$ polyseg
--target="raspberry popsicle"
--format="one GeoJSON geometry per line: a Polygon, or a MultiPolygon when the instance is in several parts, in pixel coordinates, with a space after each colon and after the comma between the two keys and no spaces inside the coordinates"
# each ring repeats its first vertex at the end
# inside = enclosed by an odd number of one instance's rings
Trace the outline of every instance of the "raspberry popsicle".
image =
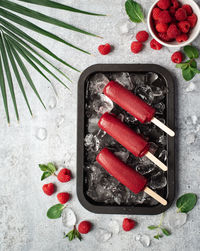
{"type": "Polygon", "coordinates": [[[147,179],[141,175],[133,169],[124,163],[114,155],[111,151],[106,148],[104,148],[98,155],[96,159],[99,164],[109,173],[114,177],[121,183],[131,190],[133,193],[137,194],[142,191],[146,192],[148,194],[163,205],[167,205],[167,201],[146,186],[147,184],[147,179]]]}
{"type": "Polygon", "coordinates": [[[118,83],[113,81],[110,81],[105,87],[103,93],[107,96],[113,101],[120,106],[129,113],[142,123],[151,122],[152,122],[168,134],[173,137],[175,133],[165,125],[157,119],[154,117],[155,113],[155,109],[150,106],[141,99],[118,83]]]}
{"type": "Polygon", "coordinates": [[[108,113],[104,113],[101,117],[98,123],[98,126],[107,133],[120,143],[122,145],[135,156],[138,157],[143,157],[144,155],[157,165],[164,171],[167,171],[167,166],[165,165],[153,155],[149,152],[149,146],[148,142],[144,140],[141,136],[136,133],[131,129],[114,116],[108,113]]]}

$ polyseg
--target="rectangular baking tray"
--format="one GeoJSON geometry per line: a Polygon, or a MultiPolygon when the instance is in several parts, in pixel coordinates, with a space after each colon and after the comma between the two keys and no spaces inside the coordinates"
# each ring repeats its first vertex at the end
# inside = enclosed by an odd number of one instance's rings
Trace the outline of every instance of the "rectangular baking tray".
{"type": "Polygon", "coordinates": [[[85,110],[86,94],[86,82],[88,78],[92,75],[96,73],[117,73],[121,72],[138,73],[153,72],[158,74],[162,76],[168,88],[168,92],[166,95],[166,123],[173,131],[175,128],[175,106],[174,108],[175,91],[173,79],[169,71],[162,67],[158,65],[152,64],[97,64],[89,67],[82,73],[79,79],[78,86],[78,95],[77,140],[77,195],[79,200],[83,207],[90,211],[94,213],[103,214],[126,214],[130,215],[134,214],[143,215],[152,215],[159,214],[167,210],[172,204],[174,199],[175,193],[175,136],[174,138],[167,136],[167,145],[168,157],[167,164],[168,168],[167,175],[167,192],[165,198],[168,202],[167,206],[163,206],[160,204],[153,206],[136,206],[106,205],[102,203],[96,202],[89,198],[86,193],[85,184],[84,164],[85,162],[84,141],[86,128],[85,110]]]}

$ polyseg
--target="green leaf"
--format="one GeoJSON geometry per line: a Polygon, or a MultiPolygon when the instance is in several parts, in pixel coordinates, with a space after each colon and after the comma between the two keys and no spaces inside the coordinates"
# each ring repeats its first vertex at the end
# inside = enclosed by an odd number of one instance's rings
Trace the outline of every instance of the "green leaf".
{"type": "Polygon", "coordinates": [[[197,63],[194,58],[190,63],[191,68],[192,67],[197,68],[197,63]]]}
{"type": "Polygon", "coordinates": [[[71,241],[75,239],[76,238],[80,240],[81,242],[82,238],[81,235],[78,231],[74,225],[74,229],[66,234],[65,233],[64,238],[68,238],[69,241],[71,241]]]}
{"type": "Polygon", "coordinates": [[[199,56],[199,53],[197,49],[198,48],[193,47],[195,46],[187,45],[189,46],[185,46],[184,49],[185,54],[191,59],[196,58],[200,57],[199,56]]]}
{"type": "Polygon", "coordinates": [[[101,14],[93,13],[80,10],[66,5],[49,0],[39,0],[41,1],[35,0],[19,0],[27,3],[30,3],[44,6],[49,7],[55,8],[68,11],[75,12],[88,15],[101,16],[107,16],[103,14],[101,14]]]}
{"type": "Polygon", "coordinates": [[[0,2],[0,6],[10,10],[32,18],[52,24],[56,25],[57,26],[78,32],[88,35],[98,37],[97,35],[88,32],[78,28],[72,25],[66,23],[57,19],[51,17],[38,12],[31,9],[10,1],[6,0],[1,0],[0,2]]]}
{"type": "Polygon", "coordinates": [[[8,19],[25,27],[36,32],[48,37],[65,44],[73,48],[83,52],[87,54],[91,54],[90,53],[72,44],[57,36],[52,33],[47,31],[48,30],[43,29],[36,25],[32,23],[27,20],[20,17],[4,9],[0,8],[0,15],[7,19],[8,19]]]}
{"type": "Polygon", "coordinates": [[[45,171],[44,172],[48,170],[48,169],[47,165],[41,164],[39,164],[39,167],[41,171],[45,171]]]}
{"type": "Polygon", "coordinates": [[[161,229],[164,235],[165,234],[167,236],[171,235],[171,234],[167,229],[163,228],[161,228],[161,229]]]}
{"type": "Polygon", "coordinates": [[[158,228],[158,226],[152,225],[147,227],[149,228],[147,229],[153,230],[158,228]]]}
{"type": "Polygon", "coordinates": [[[193,209],[196,204],[197,200],[197,195],[193,193],[188,193],[186,194],[185,194],[178,198],[177,202],[176,203],[177,208],[179,209],[178,211],[183,213],[187,213],[193,209]]]}
{"type": "Polygon", "coordinates": [[[159,240],[159,239],[163,237],[161,234],[158,234],[154,236],[154,238],[159,240]]]}
{"type": "Polygon", "coordinates": [[[179,68],[183,70],[189,67],[190,66],[186,63],[179,63],[181,64],[176,64],[176,68],[179,68]]]}
{"type": "Polygon", "coordinates": [[[47,178],[52,175],[52,173],[47,171],[48,172],[43,172],[42,176],[41,177],[41,181],[47,178]]]}
{"type": "Polygon", "coordinates": [[[130,20],[136,23],[139,23],[144,21],[144,16],[141,5],[136,2],[132,0],[127,0],[125,3],[125,7],[127,15],[129,16],[130,20]]]}
{"type": "Polygon", "coordinates": [[[47,213],[47,217],[51,219],[55,219],[60,218],[63,210],[65,206],[61,204],[57,204],[48,209],[47,213]]]}
{"type": "Polygon", "coordinates": [[[12,99],[16,115],[17,120],[19,121],[19,116],[17,106],[15,94],[14,89],[12,78],[9,65],[7,56],[5,47],[8,47],[5,45],[5,41],[2,35],[4,34],[2,33],[1,32],[0,39],[0,48],[3,60],[5,73],[6,73],[8,83],[10,92],[12,99]]]}
{"type": "Polygon", "coordinates": [[[56,172],[56,168],[54,164],[53,163],[49,163],[47,164],[48,170],[49,170],[53,173],[56,172]]]}
{"type": "Polygon", "coordinates": [[[182,70],[182,74],[184,79],[187,81],[189,81],[194,78],[195,74],[193,71],[192,69],[191,71],[191,67],[189,67],[187,68],[182,70]]]}
{"type": "Polygon", "coordinates": [[[199,74],[200,72],[200,70],[199,70],[196,68],[190,66],[190,68],[195,74],[199,74]]]}

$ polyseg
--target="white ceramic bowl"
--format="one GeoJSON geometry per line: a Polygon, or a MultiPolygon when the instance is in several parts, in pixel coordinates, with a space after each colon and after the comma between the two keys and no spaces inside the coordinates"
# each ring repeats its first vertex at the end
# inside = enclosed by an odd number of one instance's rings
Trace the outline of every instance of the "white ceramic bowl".
{"type": "Polygon", "coordinates": [[[187,45],[191,43],[196,39],[200,32],[200,9],[196,2],[193,0],[178,0],[182,5],[185,4],[189,4],[192,8],[194,13],[197,15],[198,19],[196,26],[191,30],[188,40],[182,43],[179,43],[175,41],[171,42],[165,42],[159,39],[155,33],[154,30],[155,28],[153,27],[152,18],[152,11],[156,4],[157,4],[158,0],[151,6],[151,7],[148,13],[147,22],[148,28],[150,32],[150,33],[153,37],[155,39],[161,44],[168,47],[176,48],[181,47],[187,45]]]}

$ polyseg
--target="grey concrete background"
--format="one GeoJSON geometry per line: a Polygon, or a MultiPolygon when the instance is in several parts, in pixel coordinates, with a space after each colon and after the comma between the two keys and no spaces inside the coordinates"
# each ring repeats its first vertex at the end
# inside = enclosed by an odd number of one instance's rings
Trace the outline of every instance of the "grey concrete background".
{"type": "MultiPolygon", "coordinates": [[[[199,217],[200,209],[199,202],[193,211],[189,213],[187,223],[179,229],[170,229],[173,234],[158,241],[153,238],[153,233],[147,229],[147,225],[159,223],[160,216],[130,216],[138,222],[138,227],[127,233],[122,231],[104,243],[99,243],[92,232],[85,236],[82,242],[76,240],[70,243],[67,239],[63,239],[63,232],[69,230],[62,226],[61,219],[55,220],[49,220],[46,216],[47,209],[52,205],[57,203],[56,193],[50,197],[46,196],[42,191],[43,183],[53,181],[57,186],[57,191],[69,191],[73,195],[69,205],[75,212],[79,221],[85,219],[90,220],[94,226],[93,231],[101,227],[109,229],[108,225],[111,219],[117,220],[120,225],[125,216],[109,215],[96,215],[89,212],[80,205],[76,195],[76,134],[77,82],[80,75],[56,62],[57,66],[70,75],[73,83],[67,83],[71,91],[66,90],[53,80],[58,93],[56,109],[45,111],[40,104],[28,85],[26,85],[26,90],[33,109],[34,117],[30,117],[24,101],[16,83],[16,91],[17,101],[20,113],[20,123],[16,122],[12,105],[10,101],[11,124],[9,128],[6,122],[2,99],[0,99],[0,118],[1,122],[0,139],[0,158],[1,162],[0,169],[1,173],[0,178],[0,250],[24,251],[83,250],[93,251],[106,250],[126,251],[133,250],[145,250],[139,242],[135,241],[135,236],[139,234],[148,234],[151,238],[151,244],[148,250],[157,251],[200,250],[200,224],[199,217]],[[59,167],[65,166],[71,169],[73,174],[73,180],[66,184],[60,184],[52,177],[44,182],[40,181],[41,172],[38,167],[38,163],[46,163],[50,161],[55,162],[59,167]],[[43,141],[36,140],[35,133],[40,126],[47,129],[47,139],[43,141]],[[64,121],[58,126],[57,121],[64,115],[64,121]]],[[[157,63],[167,68],[173,74],[176,87],[176,117],[177,137],[176,160],[178,172],[176,197],[187,192],[195,192],[199,197],[199,167],[200,159],[199,155],[200,139],[199,135],[200,109],[199,97],[200,93],[200,76],[196,76],[193,81],[186,83],[183,79],[180,72],[170,60],[171,52],[166,47],[159,51],[150,50],[149,42],[145,45],[145,49],[139,55],[133,55],[130,51],[130,44],[138,30],[147,28],[145,24],[140,24],[135,27],[132,35],[126,38],[122,37],[118,30],[119,23],[126,17],[122,8],[124,1],[118,0],[89,0],[85,1],[77,0],[61,0],[61,2],[86,10],[109,14],[109,17],[90,17],[68,12],[33,6],[35,10],[40,10],[49,15],[71,23],[103,36],[103,40],[83,35],[39,22],[42,26],[79,46],[92,52],[94,56],[85,55],[62,44],[29,31],[32,36],[48,46],[48,48],[73,65],[82,70],[93,64],[100,63],[157,63]],[[104,57],[98,54],[97,49],[98,45],[106,42],[112,44],[115,48],[112,53],[104,57]]],[[[48,108],[49,100],[55,95],[50,85],[31,68],[29,67],[33,79],[44,101],[48,108]]],[[[166,214],[164,225],[168,226],[168,218],[176,212],[175,204],[166,214]]],[[[146,13],[153,2],[148,0],[141,1],[146,13]]],[[[199,47],[200,38],[193,43],[199,47]]]]}

